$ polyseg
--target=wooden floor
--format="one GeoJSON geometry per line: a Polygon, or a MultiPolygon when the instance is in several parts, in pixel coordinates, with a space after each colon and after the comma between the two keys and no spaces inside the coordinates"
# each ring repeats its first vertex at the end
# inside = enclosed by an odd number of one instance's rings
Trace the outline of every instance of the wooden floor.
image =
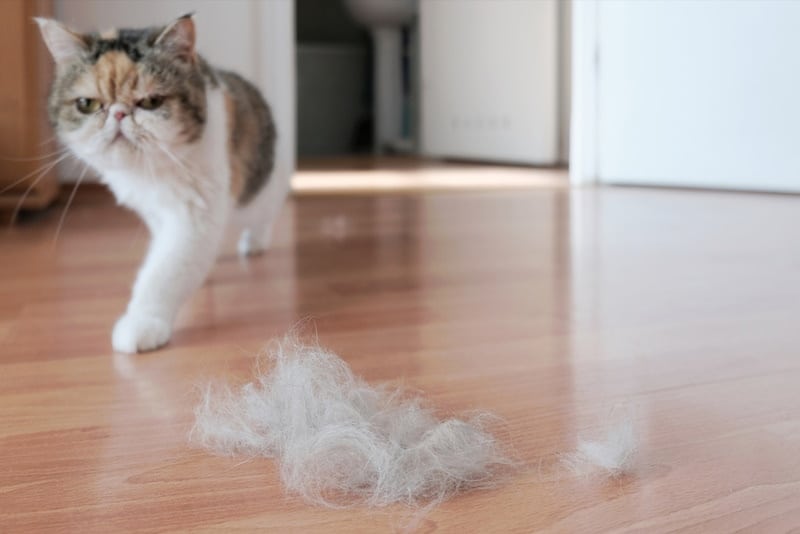
{"type": "Polygon", "coordinates": [[[184,310],[173,342],[164,350],[136,357],[112,354],[108,333],[122,309],[148,236],[135,218],[92,189],[79,194],[55,245],[59,206],[0,235],[0,532],[168,532],[172,531],[346,533],[392,532],[405,524],[403,509],[334,511],[310,507],[283,493],[272,461],[217,458],[186,446],[196,386],[211,377],[246,378],[255,350],[302,318],[313,317],[320,340],[340,353],[358,373],[372,381],[399,380],[422,391],[447,412],[484,408],[506,419],[506,438],[528,467],[502,489],[463,495],[431,512],[420,525],[420,532],[470,533],[589,532],[785,532],[800,529],[800,197],[610,188],[569,190],[556,187],[525,190],[414,195],[299,196],[284,211],[274,248],[265,256],[242,263],[228,246],[209,281],[184,310]],[[633,408],[643,441],[633,474],[616,480],[572,477],[557,470],[558,454],[572,449],[579,435],[597,431],[620,401],[633,408]]]}

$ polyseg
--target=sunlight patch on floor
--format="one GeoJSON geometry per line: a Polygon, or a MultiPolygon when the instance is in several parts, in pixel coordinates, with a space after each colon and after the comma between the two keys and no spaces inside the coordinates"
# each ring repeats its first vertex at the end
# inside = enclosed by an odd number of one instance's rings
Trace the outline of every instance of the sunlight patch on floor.
{"type": "Polygon", "coordinates": [[[441,190],[496,190],[564,187],[568,186],[567,170],[558,168],[539,168],[437,163],[422,163],[415,165],[381,165],[379,161],[373,166],[354,166],[332,165],[326,168],[322,165],[301,165],[291,180],[292,188],[295,193],[324,193],[419,192],[441,190]]]}

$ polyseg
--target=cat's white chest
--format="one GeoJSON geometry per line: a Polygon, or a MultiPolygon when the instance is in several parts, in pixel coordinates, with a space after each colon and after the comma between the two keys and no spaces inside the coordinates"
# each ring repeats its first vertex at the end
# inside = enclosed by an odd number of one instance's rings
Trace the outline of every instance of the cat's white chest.
{"type": "Polygon", "coordinates": [[[102,173],[102,179],[109,187],[119,203],[129,207],[145,217],[163,210],[169,211],[186,207],[202,211],[219,202],[227,203],[230,184],[230,167],[228,159],[226,123],[223,94],[218,90],[209,90],[207,96],[207,120],[202,137],[194,144],[182,147],[180,151],[167,149],[161,153],[152,153],[126,168],[109,169],[102,173]]]}

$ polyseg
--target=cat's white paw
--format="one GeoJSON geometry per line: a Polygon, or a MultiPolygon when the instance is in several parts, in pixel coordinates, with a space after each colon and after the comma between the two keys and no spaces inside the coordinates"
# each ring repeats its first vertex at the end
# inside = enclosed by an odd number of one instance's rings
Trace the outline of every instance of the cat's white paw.
{"type": "Polygon", "coordinates": [[[161,347],[169,341],[171,334],[171,325],[167,321],[154,316],[138,314],[133,314],[129,312],[119,318],[114,327],[112,335],[112,346],[115,351],[125,353],[132,353],[149,351],[161,347]]]}
{"type": "Polygon", "coordinates": [[[240,257],[254,256],[262,253],[269,248],[271,241],[271,232],[267,231],[262,232],[262,235],[257,237],[254,233],[249,230],[244,230],[241,234],[238,242],[237,249],[240,257]]]}

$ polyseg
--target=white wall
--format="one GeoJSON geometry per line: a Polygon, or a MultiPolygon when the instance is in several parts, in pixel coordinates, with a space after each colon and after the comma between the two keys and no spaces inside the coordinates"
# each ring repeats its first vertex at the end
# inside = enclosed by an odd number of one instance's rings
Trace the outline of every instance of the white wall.
{"type": "MultiPolygon", "coordinates": [[[[154,1],[132,0],[55,0],[55,16],[75,28],[86,31],[116,27],[132,27],[163,24],[187,12],[194,12],[198,33],[198,51],[213,64],[236,71],[255,83],[262,91],[273,109],[279,134],[275,178],[285,182],[288,189],[289,177],[295,166],[295,70],[294,7],[293,0],[166,0],[154,1]]],[[[68,181],[78,176],[74,168],[61,168],[62,178],[68,181]]]]}
{"type": "Polygon", "coordinates": [[[710,0],[678,2],[667,0],[605,0],[596,3],[598,40],[596,162],[598,176],[602,182],[781,191],[800,191],[800,6],[800,2],[765,0],[710,0]]]}
{"type": "Polygon", "coordinates": [[[420,4],[421,96],[421,150],[428,155],[535,164],[552,164],[558,160],[558,127],[559,111],[557,93],[559,84],[558,59],[558,8],[556,0],[522,1],[472,0],[468,1],[423,0],[420,4]]]}

